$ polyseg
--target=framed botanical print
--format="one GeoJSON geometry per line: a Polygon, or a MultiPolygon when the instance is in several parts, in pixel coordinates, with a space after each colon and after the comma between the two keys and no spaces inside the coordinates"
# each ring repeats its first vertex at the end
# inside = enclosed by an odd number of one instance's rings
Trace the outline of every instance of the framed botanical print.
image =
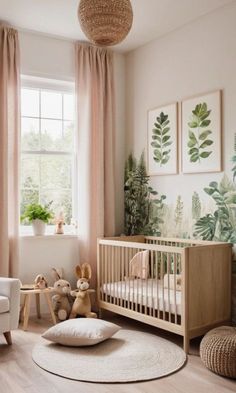
{"type": "Polygon", "coordinates": [[[221,147],[221,90],[213,92],[182,101],[182,106],[181,110],[182,116],[182,173],[218,172],[222,170],[221,147]]]}
{"type": "Polygon", "coordinates": [[[158,175],[177,174],[177,161],[178,157],[177,138],[177,103],[171,104],[156,108],[148,111],[148,160],[148,171],[149,175],[158,175]]]}

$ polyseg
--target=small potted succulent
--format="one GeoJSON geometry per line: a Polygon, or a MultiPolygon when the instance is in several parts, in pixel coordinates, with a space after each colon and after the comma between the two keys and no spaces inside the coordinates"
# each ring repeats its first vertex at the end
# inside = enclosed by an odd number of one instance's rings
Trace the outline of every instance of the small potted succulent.
{"type": "Polygon", "coordinates": [[[51,210],[50,209],[52,202],[51,200],[51,202],[44,206],[39,204],[33,204],[27,205],[23,214],[21,217],[21,221],[25,221],[26,220],[32,224],[34,235],[43,235],[45,234],[46,226],[49,222],[54,216],[51,210]]]}

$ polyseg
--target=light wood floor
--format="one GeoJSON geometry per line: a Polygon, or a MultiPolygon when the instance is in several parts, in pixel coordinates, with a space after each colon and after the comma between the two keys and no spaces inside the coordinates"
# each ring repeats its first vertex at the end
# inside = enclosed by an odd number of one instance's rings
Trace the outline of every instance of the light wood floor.
{"type": "MultiPolygon", "coordinates": [[[[48,316],[41,320],[31,319],[29,323],[29,331],[25,332],[20,329],[12,333],[13,343],[11,347],[7,346],[4,341],[4,337],[0,335],[0,393],[73,393],[77,392],[86,393],[119,393],[139,393],[141,392],[148,393],[223,393],[236,392],[236,382],[231,380],[220,377],[212,373],[203,366],[198,355],[199,340],[195,340],[191,346],[191,355],[188,356],[188,361],[185,367],[178,372],[167,377],[149,382],[122,384],[96,384],[73,381],[56,376],[44,371],[34,364],[31,358],[31,352],[34,345],[38,340],[41,333],[51,325],[48,316]]],[[[149,332],[171,340],[181,346],[181,338],[179,337],[131,320],[110,314],[106,314],[106,318],[129,329],[135,329],[149,332]]]]}

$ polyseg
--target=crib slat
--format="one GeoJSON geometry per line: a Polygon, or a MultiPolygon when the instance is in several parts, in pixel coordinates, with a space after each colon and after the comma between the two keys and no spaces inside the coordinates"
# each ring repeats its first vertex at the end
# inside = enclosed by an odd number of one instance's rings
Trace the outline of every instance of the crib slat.
{"type": "MultiPolygon", "coordinates": [[[[130,298],[130,309],[133,309],[133,295],[134,297],[133,291],[131,279],[132,281],[133,279],[130,275],[129,273],[129,292],[130,296],[129,294],[130,298]]],[[[129,249],[129,263],[132,258],[132,251],[133,250],[129,249]]]]}
{"type": "Polygon", "coordinates": [[[145,295],[144,308],[144,314],[147,315],[148,305],[148,281],[147,276],[146,274],[145,283],[145,293],[144,297],[145,295]]]}
{"type": "MultiPolygon", "coordinates": [[[[117,255],[116,256],[116,281],[117,289],[116,293],[117,299],[117,305],[121,306],[120,302],[120,298],[123,296],[119,296],[119,288],[120,274],[121,258],[121,248],[117,248],[119,249],[114,249],[116,250],[116,254],[119,254],[117,255]]],[[[122,286],[122,283],[121,284],[122,286]]]]}
{"type": "Polygon", "coordinates": [[[139,312],[142,313],[143,307],[143,281],[144,281],[142,277],[141,279],[141,295],[140,304],[140,308],[139,312]]]}
{"type": "Polygon", "coordinates": [[[175,313],[174,316],[175,324],[177,324],[177,310],[176,293],[176,276],[177,268],[176,255],[175,253],[173,257],[174,259],[174,264],[173,268],[174,278],[174,309],[175,313]]]}
{"type": "Polygon", "coordinates": [[[113,292],[112,283],[112,261],[110,257],[111,249],[111,247],[108,247],[107,254],[107,258],[109,258],[109,261],[107,262],[108,266],[108,274],[109,290],[109,296],[110,294],[109,299],[112,304],[112,294],[113,296],[112,290],[113,292]]]}
{"type": "Polygon", "coordinates": [[[112,265],[112,279],[113,297],[113,303],[116,304],[116,293],[117,289],[116,270],[116,261],[114,257],[116,257],[116,255],[114,247],[112,246],[110,249],[112,265]]]}
{"type": "MultiPolygon", "coordinates": [[[[123,284],[124,280],[124,247],[122,247],[121,250],[121,281],[123,284]]],[[[122,288],[120,289],[121,307],[125,306],[124,305],[124,302],[126,298],[126,284],[124,290],[125,294],[124,292],[124,298],[122,295],[122,288]]]]}
{"type": "Polygon", "coordinates": [[[164,271],[165,273],[164,264],[164,257],[163,259],[164,253],[162,252],[160,252],[161,256],[161,272],[162,288],[162,303],[163,315],[163,319],[166,320],[165,309],[165,298],[164,294],[165,296],[164,285],[164,271]]]}
{"type": "Polygon", "coordinates": [[[119,302],[119,306],[121,307],[122,305],[123,293],[123,289],[122,272],[122,264],[121,255],[122,249],[120,248],[118,248],[118,259],[117,264],[118,262],[118,267],[117,288],[117,294],[119,302]]]}
{"type": "Polygon", "coordinates": [[[105,278],[106,294],[105,299],[107,303],[108,300],[108,283],[109,277],[108,279],[109,275],[109,267],[107,261],[107,255],[108,249],[105,245],[104,250],[104,262],[105,274],[105,278]]]}
{"type": "Polygon", "coordinates": [[[128,308],[129,308],[128,295],[127,290],[128,292],[128,287],[129,271],[129,264],[127,256],[127,250],[128,249],[124,248],[124,257],[125,273],[125,307],[128,308]]]}
{"type": "Polygon", "coordinates": [[[102,300],[104,300],[104,267],[103,250],[104,249],[103,247],[99,247],[98,249],[99,255],[100,274],[100,278],[99,283],[100,288],[98,288],[98,290],[100,294],[102,300]]]}
{"type": "Polygon", "coordinates": [[[161,269],[158,258],[156,256],[156,262],[155,260],[156,266],[156,290],[157,312],[157,316],[160,320],[160,314],[159,297],[159,278],[161,274],[160,271],[160,267],[161,269]]]}
{"type": "MultiPolygon", "coordinates": [[[[135,310],[135,292],[137,292],[137,286],[135,278],[133,277],[132,295],[132,308],[134,312],[135,310]],[[136,288],[135,286],[136,284],[136,288]]],[[[131,257],[132,259],[134,255],[136,251],[136,250],[132,249],[131,252],[131,257]]]]}
{"type": "Polygon", "coordinates": [[[154,280],[154,268],[153,255],[153,251],[151,251],[151,302],[152,312],[152,316],[155,317],[155,313],[154,300],[153,288],[154,288],[153,284],[154,280]]]}
{"type": "Polygon", "coordinates": [[[130,291],[130,269],[129,260],[130,262],[129,255],[130,251],[129,249],[127,250],[126,248],[126,256],[127,266],[128,286],[128,309],[131,309],[130,296],[131,296],[130,291]]]}
{"type": "Polygon", "coordinates": [[[116,272],[115,255],[115,249],[112,245],[111,250],[112,267],[112,274],[113,290],[113,304],[116,304],[116,272]]]}
{"type": "Polygon", "coordinates": [[[168,283],[168,319],[170,323],[171,321],[171,310],[170,293],[170,270],[171,258],[172,254],[168,253],[167,256],[167,267],[168,283]]]}
{"type": "MultiPolygon", "coordinates": [[[[139,295],[139,279],[140,278],[136,277],[136,290],[134,290],[134,308],[136,312],[138,311],[139,295]]],[[[140,250],[141,249],[137,249],[136,252],[139,252],[140,250]]]]}

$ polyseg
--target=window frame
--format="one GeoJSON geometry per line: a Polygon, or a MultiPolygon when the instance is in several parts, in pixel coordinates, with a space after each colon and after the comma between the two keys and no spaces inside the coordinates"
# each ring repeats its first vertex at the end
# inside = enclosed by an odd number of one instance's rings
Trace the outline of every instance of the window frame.
{"type": "MultiPolygon", "coordinates": [[[[75,83],[71,81],[60,80],[45,78],[31,76],[22,74],[21,77],[20,89],[26,89],[39,90],[39,108],[41,105],[41,92],[43,91],[56,92],[61,94],[66,93],[75,95],[75,83]]],[[[43,156],[65,156],[71,157],[72,165],[71,182],[72,180],[72,218],[77,221],[77,217],[78,209],[76,201],[77,199],[77,164],[76,139],[76,131],[74,134],[74,149],[70,152],[55,150],[56,151],[44,150],[37,150],[33,151],[20,149],[19,159],[21,168],[21,161],[22,155],[43,156]]],[[[62,117],[61,119],[41,117],[41,107],[39,113],[39,117],[29,116],[22,115],[20,111],[20,120],[23,118],[33,118],[38,119],[41,123],[41,119],[50,120],[58,120],[62,122],[69,120],[64,118],[63,113],[63,101],[62,103],[62,117]]],[[[31,225],[20,225],[20,236],[28,236],[33,234],[32,227],[31,225]]],[[[69,236],[73,235],[77,235],[77,229],[75,226],[66,224],[64,227],[64,234],[69,236]]],[[[49,225],[47,229],[45,236],[54,234],[54,225],[49,225]]],[[[75,131],[76,129],[76,115],[74,121],[75,131]]],[[[20,197],[21,200],[21,185],[19,185],[20,197]]],[[[21,145],[21,137],[20,139],[20,147],[21,145]]],[[[41,131],[41,124],[40,129],[41,131]]]]}

